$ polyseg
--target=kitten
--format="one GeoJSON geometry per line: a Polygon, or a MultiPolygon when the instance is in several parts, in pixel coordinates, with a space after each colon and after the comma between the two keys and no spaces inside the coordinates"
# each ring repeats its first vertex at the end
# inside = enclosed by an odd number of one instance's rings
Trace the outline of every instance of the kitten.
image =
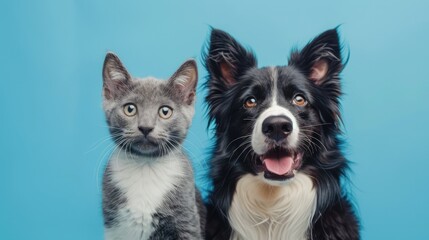
{"type": "Polygon", "coordinates": [[[195,91],[197,83],[197,69],[195,60],[187,60],[167,82],[150,77],[142,79],[132,78],[116,55],[108,53],[105,59],[103,70],[103,90],[104,100],[103,105],[110,132],[117,146],[109,161],[103,177],[103,209],[105,232],[105,240],[120,239],[130,240],[139,239],[202,239],[204,231],[205,211],[200,195],[195,186],[192,168],[186,155],[182,150],[181,145],[186,135],[194,113],[195,91]]]}

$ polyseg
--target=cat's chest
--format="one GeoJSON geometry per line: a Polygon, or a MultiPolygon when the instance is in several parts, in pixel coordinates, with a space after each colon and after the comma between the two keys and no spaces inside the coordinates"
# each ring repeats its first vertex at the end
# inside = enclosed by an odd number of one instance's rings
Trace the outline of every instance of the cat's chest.
{"type": "Polygon", "coordinates": [[[125,220],[121,223],[130,227],[135,226],[144,230],[143,233],[150,233],[152,228],[153,216],[162,205],[166,197],[177,187],[184,175],[183,167],[180,160],[176,157],[172,156],[155,159],[148,163],[144,163],[142,159],[129,159],[119,153],[117,157],[112,157],[109,164],[112,172],[112,179],[125,198],[125,203],[119,211],[119,218],[125,220]]]}

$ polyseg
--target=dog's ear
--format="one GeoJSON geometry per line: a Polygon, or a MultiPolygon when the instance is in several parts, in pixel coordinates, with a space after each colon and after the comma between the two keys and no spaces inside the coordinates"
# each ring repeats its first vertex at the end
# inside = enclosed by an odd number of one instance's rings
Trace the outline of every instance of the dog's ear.
{"type": "Polygon", "coordinates": [[[319,114],[322,122],[335,123],[325,127],[328,128],[338,129],[341,119],[339,104],[339,99],[341,92],[340,74],[343,68],[343,65],[341,55],[341,49],[337,29],[332,29],[322,33],[309,43],[300,51],[296,51],[292,52],[289,62],[289,65],[294,66],[304,73],[307,78],[321,88],[325,97],[321,98],[314,104],[319,104],[324,107],[318,107],[320,110],[319,114]]]}
{"type": "Polygon", "coordinates": [[[190,59],[181,65],[177,71],[169,78],[168,84],[170,91],[181,101],[189,105],[191,105],[194,101],[196,92],[196,88],[198,79],[198,74],[197,65],[194,59],[190,59]]]}
{"type": "Polygon", "coordinates": [[[131,80],[131,76],[123,65],[119,58],[113,53],[110,52],[106,55],[103,67],[103,92],[104,98],[108,100],[117,98],[127,91],[131,80]]]}
{"type": "Polygon", "coordinates": [[[219,80],[228,87],[236,83],[238,76],[248,69],[256,66],[256,59],[252,52],[247,50],[230,35],[222,30],[212,29],[208,51],[205,57],[205,63],[210,75],[211,80],[219,80]]]}
{"type": "Polygon", "coordinates": [[[309,79],[318,85],[322,85],[329,80],[338,80],[338,76],[343,67],[341,56],[341,49],[337,29],[332,29],[324,32],[318,36],[304,47],[301,51],[296,51],[292,52],[289,62],[289,65],[295,66],[303,72],[307,77],[309,79]]]}

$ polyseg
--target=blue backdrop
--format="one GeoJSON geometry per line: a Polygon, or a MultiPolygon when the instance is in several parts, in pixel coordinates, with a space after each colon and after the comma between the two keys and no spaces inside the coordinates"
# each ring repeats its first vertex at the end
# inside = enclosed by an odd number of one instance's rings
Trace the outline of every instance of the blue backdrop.
{"type": "MultiPolygon", "coordinates": [[[[115,51],[135,76],[151,75],[167,79],[186,58],[195,57],[201,64],[201,52],[209,34],[209,26],[224,29],[255,51],[261,65],[285,65],[291,47],[301,47],[313,37],[327,29],[342,24],[340,30],[344,44],[350,51],[350,61],[343,74],[345,96],[342,101],[347,143],[346,154],[354,162],[351,187],[362,221],[363,239],[429,239],[429,180],[427,172],[429,165],[428,123],[429,119],[428,93],[429,19],[428,14],[429,2],[424,0],[388,1],[361,0],[357,1],[332,0],[322,1],[230,1],[226,0],[206,1],[108,1],[102,0],[84,1],[15,0],[1,2],[0,29],[0,82],[1,121],[0,126],[1,151],[0,184],[0,239],[86,240],[103,239],[101,207],[100,175],[111,147],[101,106],[102,62],[107,51],[115,51]]],[[[211,133],[207,132],[203,100],[206,92],[200,87],[198,94],[197,111],[186,146],[194,162],[200,187],[206,188],[204,174],[207,164],[211,133]]],[[[201,85],[207,73],[199,63],[201,85]]]]}

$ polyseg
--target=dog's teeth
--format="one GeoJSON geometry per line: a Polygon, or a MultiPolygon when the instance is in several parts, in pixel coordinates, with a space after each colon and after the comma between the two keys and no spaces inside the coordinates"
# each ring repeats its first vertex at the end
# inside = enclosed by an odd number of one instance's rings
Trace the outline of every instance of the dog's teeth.
{"type": "Polygon", "coordinates": [[[294,170],[292,171],[294,175],[295,174],[297,173],[297,170],[294,170]]]}

